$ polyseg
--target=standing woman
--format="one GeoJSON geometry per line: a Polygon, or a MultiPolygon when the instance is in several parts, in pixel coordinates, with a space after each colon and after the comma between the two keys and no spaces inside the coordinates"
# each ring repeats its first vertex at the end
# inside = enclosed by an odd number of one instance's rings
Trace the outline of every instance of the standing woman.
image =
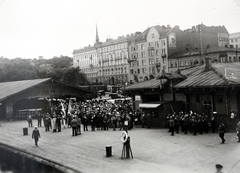
{"type": "Polygon", "coordinates": [[[224,123],[221,121],[220,121],[218,129],[219,135],[220,139],[221,137],[222,143],[223,144],[226,140],[224,138],[224,133],[225,135],[226,129],[224,123]]]}

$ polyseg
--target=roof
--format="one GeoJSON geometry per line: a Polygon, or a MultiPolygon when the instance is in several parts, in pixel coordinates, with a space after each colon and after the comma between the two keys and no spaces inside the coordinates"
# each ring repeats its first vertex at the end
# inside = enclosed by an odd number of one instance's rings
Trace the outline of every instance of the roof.
{"type": "Polygon", "coordinates": [[[156,108],[162,104],[152,104],[144,103],[140,103],[139,106],[139,108],[156,108]]]}
{"type": "Polygon", "coordinates": [[[39,85],[39,84],[47,81],[51,79],[49,78],[44,78],[46,79],[41,79],[25,80],[20,81],[4,82],[0,83],[0,101],[5,99],[11,96],[27,89],[34,86],[39,85]]]}
{"type": "Polygon", "coordinates": [[[160,78],[171,79],[169,80],[174,79],[184,79],[187,77],[185,76],[180,73],[166,73],[162,76],[160,76],[160,78]]]}
{"type": "Polygon", "coordinates": [[[183,70],[180,72],[188,78],[174,86],[176,88],[197,87],[195,88],[206,87],[220,87],[234,85],[240,85],[240,62],[235,62],[237,63],[213,63],[211,64],[212,68],[209,70],[205,70],[205,65],[201,65],[186,69],[183,70]]]}
{"type": "MultiPolygon", "coordinates": [[[[137,83],[134,84],[126,87],[125,90],[133,90],[148,89],[153,89],[158,88],[160,87],[160,83],[161,81],[158,79],[154,79],[156,78],[149,80],[137,83]]],[[[168,80],[164,79],[162,81],[162,84],[166,83],[167,81],[168,80]]]]}

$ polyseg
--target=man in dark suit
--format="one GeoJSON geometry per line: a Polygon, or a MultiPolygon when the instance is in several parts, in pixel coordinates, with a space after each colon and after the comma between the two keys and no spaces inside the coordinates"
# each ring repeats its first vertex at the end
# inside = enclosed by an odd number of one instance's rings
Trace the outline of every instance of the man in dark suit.
{"type": "Polygon", "coordinates": [[[32,139],[36,140],[35,141],[35,145],[38,146],[38,144],[37,143],[40,137],[40,134],[38,128],[37,130],[37,126],[35,126],[35,128],[32,133],[32,139]]]}

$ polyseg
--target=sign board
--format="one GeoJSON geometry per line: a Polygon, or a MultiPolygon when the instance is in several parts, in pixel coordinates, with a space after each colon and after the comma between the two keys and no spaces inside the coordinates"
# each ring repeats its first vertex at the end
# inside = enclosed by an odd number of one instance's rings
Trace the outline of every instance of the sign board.
{"type": "Polygon", "coordinates": [[[170,33],[168,37],[169,41],[169,47],[176,48],[176,33],[170,33]]]}
{"type": "Polygon", "coordinates": [[[135,95],[135,100],[141,100],[141,96],[139,95],[135,95]]]}
{"type": "Polygon", "coordinates": [[[226,44],[229,44],[229,35],[226,33],[218,33],[218,46],[221,47],[225,47],[226,44]]]}

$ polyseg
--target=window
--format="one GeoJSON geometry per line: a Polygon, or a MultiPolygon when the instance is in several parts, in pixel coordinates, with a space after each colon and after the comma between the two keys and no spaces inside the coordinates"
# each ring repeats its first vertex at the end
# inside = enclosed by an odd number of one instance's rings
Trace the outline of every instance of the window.
{"type": "Polygon", "coordinates": [[[164,64],[166,61],[166,57],[163,57],[162,59],[164,64]]]}
{"type": "Polygon", "coordinates": [[[134,63],[132,62],[130,62],[130,67],[133,67],[134,65],[134,63]]]}
{"type": "Polygon", "coordinates": [[[171,61],[170,63],[170,67],[173,67],[173,63],[171,61]]]}
{"type": "Polygon", "coordinates": [[[145,66],[146,66],[146,60],[142,60],[142,65],[145,66]]]}
{"type": "Polygon", "coordinates": [[[185,62],[185,66],[188,66],[189,64],[187,60],[185,62]]]}
{"type": "Polygon", "coordinates": [[[137,66],[139,66],[139,61],[137,61],[137,66]]]}
{"type": "Polygon", "coordinates": [[[154,33],[151,34],[152,38],[154,38],[154,33]]]}
{"type": "Polygon", "coordinates": [[[175,63],[175,67],[178,67],[178,63],[176,61],[175,63]]]}
{"type": "Polygon", "coordinates": [[[149,59],[149,65],[154,65],[155,61],[154,63],[154,59],[149,59]]]}
{"type": "Polygon", "coordinates": [[[155,73],[155,67],[152,67],[152,73],[155,73]]]}
{"type": "Polygon", "coordinates": [[[153,46],[153,42],[150,42],[149,45],[151,48],[153,46]]]}
{"type": "Polygon", "coordinates": [[[156,50],[156,55],[159,55],[159,50],[156,50]]]}
{"type": "Polygon", "coordinates": [[[184,66],[183,61],[180,61],[180,66],[184,66]]]}
{"type": "Polygon", "coordinates": [[[232,58],[230,56],[229,58],[229,62],[232,62],[232,58]]]}
{"type": "Polygon", "coordinates": [[[145,50],[145,44],[141,44],[141,49],[144,50],[145,50]]]}
{"type": "Polygon", "coordinates": [[[149,52],[149,56],[154,56],[154,50],[150,50],[149,52]]]}
{"type": "Polygon", "coordinates": [[[155,43],[155,47],[159,47],[159,42],[157,40],[155,43]]]}
{"type": "Polygon", "coordinates": [[[142,68],[142,72],[145,73],[146,73],[146,68],[142,68]]]}
{"type": "Polygon", "coordinates": [[[161,40],[161,46],[165,46],[165,40],[161,40]]]}
{"type": "Polygon", "coordinates": [[[145,58],[145,52],[141,52],[142,59],[143,58],[145,58]]]}
{"type": "Polygon", "coordinates": [[[132,68],[130,71],[130,74],[133,74],[134,72],[134,70],[132,68]]]}
{"type": "Polygon", "coordinates": [[[137,69],[137,73],[140,74],[140,69],[137,69]]]}

